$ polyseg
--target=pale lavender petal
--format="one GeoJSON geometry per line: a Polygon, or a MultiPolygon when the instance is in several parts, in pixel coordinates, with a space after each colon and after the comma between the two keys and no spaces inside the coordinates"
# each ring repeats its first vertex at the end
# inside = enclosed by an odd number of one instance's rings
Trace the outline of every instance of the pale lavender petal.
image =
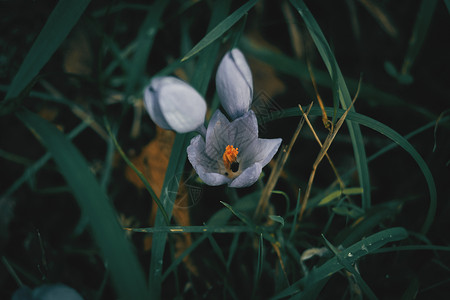
{"type": "Polygon", "coordinates": [[[170,125],[167,122],[162,113],[159,103],[159,87],[163,78],[164,77],[158,77],[160,78],[155,78],[151,81],[150,85],[145,88],[144,93],[144,104],[152,120],[159,126],[165,129],[171,129],[170,125]]]}
{"type": "Polygon", "coordinates": [[[198,170],[200,171],[197,171],[198,176],[202,179],[202,181],[208,185],[213,186],[217,186],[229,183],[232,180],[227,177],[221,174],[217,173],[206,173],[201,171],[203,170],[198,170]]]}
{"type": "Polygon", "coordinates": [[[215,159],[208,156],[205,152],[205,143],[202,137],[199,135],[192,139],[190,144],[187,148],[188,159],[196,171],[199,177],[207,184],[213,186],[221,185],[232,181],[227,177],[219,173],[220,164],[220,160],[215,159]]]}
{"type": "Polygon", "coordinates": [[[250,186],[255,183],[258,179],[262,171],[262,167],[260,163],[256,163],[251,166],[247,168],[236,178],[229,184],[230,187],[239,188],[247,187],[250,186]]]}
{"type": "Polygon", "coordinates": [[[263,167],[269,163],[277,152],[283,139],[279,138],[275,139],[258,139],[257,143],[252,143],[247,151],[242,153],[241,159],[248,164],[252,164],[256,162],[261,164],[263,167]]]}
{"type": "Polygon", "coordinates": [[[144,98],[146,107],[152,119],[161,127],[167,129],[171,129],[177,132],[182,133],[193,131],[203,124],[206,112],[206,103],[201,95],[187,83],[175,77],[157,77],[152,80],[149,86],[145,89],[144,98]]]}
{"type": "Polygon", "coordinates": [[[218,68],[216,76],[216,87],[221,103],[225,110],[232,119],[236,119],[244,114],[249,110],[253,96],[253,84],[251,71],[241,51],[237,49],[233,49],[225,54],[218,68]]]}
{"type": "Polygon", "coordinates": [[[226,130],[230,125],[230,123],[226,117],[218,109],[212,116],[208,125],[206,136],[206,154],[212,157],[216,157],[221,160],[222,155],[225,150],[226,146],[228,145],[229,141],[226,136],[226,130]]]}
{"type": "Polygon", "coordinates": [[[281,144],[282,140],[281,138],[277,138],[275,139],[259,139],[259,141],[260,147],[258,152],[259,154],[257,157],[258,161],[262,166],[263,167],[269,163],[277,152],[281,144]],[[261,156],[262,160],[260,161],[259,159],[261,156]]]}

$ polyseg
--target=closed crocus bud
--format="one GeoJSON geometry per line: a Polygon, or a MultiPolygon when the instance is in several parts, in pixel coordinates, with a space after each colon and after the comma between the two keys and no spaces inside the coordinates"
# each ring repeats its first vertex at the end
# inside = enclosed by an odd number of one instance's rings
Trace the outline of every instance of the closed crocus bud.
{"type": "Polygon", "coordinates": [[[218,68],[216,76],[216,89],[222,105],[227,113],[233,120],[245,114],[249,110],[253,96],[253,84],[251,71],[241,51],[237,49],[233,49],[225,54],[218,68]]]}
{"type": "Polygon", "coordinates": [[[202,96],[191,86],[178,78],[168,76],[166,77],[157,77],[152,79],[149,86],[146,87],[144,93],[144,102],[147,110],[152,120],[159,126],[165,129],[173,130],[179,133],[184,133],[193,131],[203,125],[205,119],[206,109],[206,103],[202,96]]]}

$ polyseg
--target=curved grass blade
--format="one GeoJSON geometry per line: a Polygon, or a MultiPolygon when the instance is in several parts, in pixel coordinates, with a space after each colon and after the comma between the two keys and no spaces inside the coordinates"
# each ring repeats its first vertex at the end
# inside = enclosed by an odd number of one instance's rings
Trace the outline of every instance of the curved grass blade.
{"type": "MultiPolygon", "coordinates": [[[[425,221],[421,229],[421,234],[426,234],[430,228],[436,214],[437,200],[436,186],[431,172],[426,163],[420,155],[410,143],[402,136],[394,130],[378,121],[364,115],[354,112],[349,112],[347,116],[347,120],[352,121],[370,128],[384,135],[389,138],[409,153],[416,162],[424,175],[428,186],[430,199],[429,207],[425,221]]],[[[272,113],[266,121],[281,118],[292,116],[299,116],[300,114],[297,108],[292,108],[276,113],[272,113]]],[[[315,116],[321,116],[321,110],[316,107],[311,109],[310,115],[315,116]]],[[[345,112],[341,109],[337,111],[337,116],[339,117],[345,112]]],[[[334,111],[332,108],[326,108],[327,113],[330,113],[334,111]]]]}
{"type": "Polygon", "coordinates": [[[6,95],[7,101],[18,96],[21,92],[32,80],[38,73],[65,39],[88,5],[91,0],[60,0],[50,15],[46,23],[29,51],[12,82],[6,95]]]}
{"type": "MultiPolygon", "coordinates": [[[[7,197],[11,196],[14,192],[20,188],[20,186],[26,182],[32,176],[42,167],[44,166],[47,161],[51,158],[51,153],[47,153],[44,155],[29,167],[25,170],[21,177],[18,178],[6,191],[0,198],[7,197]]],[[[67,136],[70,141],[90,125],[86,122],[82,122],[70,132],[67,136]]]]}
{"type": "MultiPolygon", "coordinates": [[[[339,98],[341,105],[344,110],[351,106],[350,111],[355,111],[354,107],[351,107],[352,100],[342,74],[335,58],[319,26],[309,10],[302,0],[290,0],[291,4],[295,7],[303,19],[314,42],[330,74],[333,84],[333,91],[334,98],[339,98]]],[[[363,189],[362,202],[363,211],[369,209],[371,205],[371,190],[367,159],[363,141],[362,134],[358,125],[347,121],[347,124],[352,142],[355,160],[361,185],[363,189]]],[[[333,116],[335,114],[338,105],[334,105],[333,116]]]]}
{"type": "Polygon", "coordinates": [[[339,261],[345,261],[345,264],[352,265],[358,260],[368,254],[374,253],[378,249],[384,246],[385,244],[405,239],[408,235],[405,229],[400,227],[387,229],[372,235],[354,244],[340,252],[334,257],[330,259],[319,267],[314,269],[306,276],[278,294],[271,299],[273,300],[295,295],[294,299],[298,299],[302,298],[302,290],[306,289],[304,286],[318,283],[323,280],[328,278],[335,273],[344,268],[344,267],[339,261]]]}
{"type": "MultiPolygon", "coordinates": [[[[281,73],[294,76],[304,81],[310,82],[310,76],[308,72],[307,65],[302,61],[298,59],[292,58],[284,54],[275,52],[267,48],[254,45],[247,37],[242,37],[239,44],[240,49],[246,53],[270,65],[276,70],[281,73]]],[[[408,102],[392,94],[380,90],[372,85],[365,83],[361,83],[361,88],[359,97],[371,102],[374,106],[386,105],[390,107],[394,106],[413,111],[418,114],[425,117],[430,120],[435,120],[437,115],[425,107],[414,105],[408,105],[408,102]]],[[[330,79],[330,77],[327,72],[312,67],[317,84],[324,87],[333,88],[333,84],[330,79]]],[[[356,91],[359,83],[358,80],[346,77],[345,81],[348,87],[352,91],[356,91]]]]}
{"type": "Polygon", "coordinates": [[[131,169],[133,170],[143,183],[151,196],[156,203],[163,216],[167,226],[171,225],[170,224],[170,221],[167,213],[161,203],[159,199],[142,172],[138,170],[135,166],[128,158],[120,146],[117,140],[111,131],[110,125],[109,124],[105,118],[106,127],[109,134],[115,146],[119,153],[131,169]]]}
{"type": "MultiPolygon", "coordinates": [[[[353,275],[358,285],[364,293],[369,299],[377,299],[376,295],[374,293],[363,279],[357,270],[356,267],[349,263],[345,258],[343,259],[339,254],[339,250],[335,247],[326,239],[324,235],[322,235],[323,238],[326,244],[335,255],[338,260],[339,263],[349,272],[353,275]]],[[[351,254],[351,252],[348,253],[351,254]]]]}
{"type": "Polygon", "coordinates": [[[131,245],[119,223],[117,215],[107,196],[90,170],[84,158],[79,152],[56,127],[31,112],[24,111],[17,114],[18,118],[37,135],[39,140],[46,146],[71,189],[84,215],[88,217],[94,239],[100,248],[110,271],[118,296],[123,299],[148,299],[148,292],[145,282],[144,274],[134,253],[131,245]]]}
{"type": "Polygon", "coordinates": [[[216,26],[204,36],[200,42],[195,45],[182,59],[181,61],[187,60],[205,48],[224,34],[228,30],[237,22],[255,5],[258,0],[250,0],[235,11],[216,26]]]}

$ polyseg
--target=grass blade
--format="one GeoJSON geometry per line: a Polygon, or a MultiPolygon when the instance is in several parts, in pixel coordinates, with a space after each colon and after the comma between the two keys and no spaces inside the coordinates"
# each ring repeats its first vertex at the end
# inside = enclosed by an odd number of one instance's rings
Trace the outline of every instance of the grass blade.
{"type": "Polygon", "coordinates": [[[221,22],[204,36],[200,42],[195,45],[182,59],[181,61],[187,60],[205,48],[224,34],[228,30],[237,22],[256,4],[257,0],[252,0],[247,2],[221,22]]]}
{"type": "Polygon", "coordinates": [[[401,70],[401,74],[404,75],[408,74],[413,65],[416,58],[419,53],[426,38],[429,27],[437,4],[437,0],[422,0],[422,1],[410,39],[408,49],[405,56],[401,70]]]}
{"type": "Polygon", "coordinates": [[[91,0],[60,0],[50,15],[48,19],[24,60],[10,86],[6,95],[6,99],[18,97],[21,92],[32,80],[39,72],[62,43],[78,20],[91,0]]]}
{"type": "MultiPolygon", "coordinates": [[[[302,0],[290,0],[291,4],[295,7],[303,19],[329,72],[333,82],[333,87],[336,86],[337,90],[336,92],[333,88],[333,95],[338,95],[342,107],[346,109],[351,106],[352,99],[351,98],[342,74],[335,58],[319,26],[307,7],[302,0]]],[[[371,205],[371,197],[370,190],[371,190],[368,166],[362,135],[359,126],[348,121],[347,124],[352,142],[355,160],[358,172],[360,183],[363,189],[362,202],[363,211],[369,209],[371,205]]],[[[350,111],[355,111],[354,107],[350,107],[350,111]]]]}
{"type": "Polygon", "coordinates": [[[317,268],[312,270],[307,276],[296,282],[271,299],[279,299],[296,294],[297,294],[297,298],[301,298],[301,292],[305,287],[306,284],[311,285],[319,282],[324,279],[328,278],[335,273],[345,267],[338,261],[338,256],[341,261],[344,261],[351,266],[358,260],[368,254],[373,253],[378,249],[384,246],[385,244],[405,239],[408,235],[405,229],[400,227],[395,228],[387,229],[372,235],[356,243],[340,252],[335,256],[317,268]]]}
{"type": "Polygon", "coordinates": [[[39,139],[48,149],[72,191],[81,208],[82,212],[89,219],[93,236],[103,254],[111,273],[115,288],[120,298],[125,299],[148,299],[148,292],[145,282],[144,275],[130,243],[119,223],[117,215],[107,196],[89,169],[86,161],[79,152],[56,127],[31,112],[26,111],[17,113],[18,118],[37,135],[39,139]]]}
{"type": "MultiPolygon", "coordinates": [[[[426,234],[430,228],[436,214],[437,200],[437,194],[434,179],[428,166],[421,156],[409,142],[401,135],[386,125],[367,116],[354,112],[349,112],[347,116],[347,120],[352,121],[370,128],[386,136],[409,153],[416,162],[424,175],[428,186],[430,199],[429,207],[425,221],[421,229],[421,234],[426,234]]],[[[277,119],[282,117],[297,116],[301,114],[297,108],[292,108],[270,115],[271,120],[277,119]]],[[[321,110],[317,107],[310,110],[310,115],[315,116],[321,116],[321,110]]],[[[342,110],[337,110],[337,116],[339,117],[345,112],[342,110]]],[[[335,110],[332,108],[326,108],[326,113],[331,113],[335,110]]]]}
{"type": "MultiPolygon", "coordinates": [[[[182,172],[187,157],[186,150],[190,140],[188,135],[184,134],[177,134],[172,149],[168,167],[166,173],[161,194],[161,202],[170,219],[172,213],[173,205],[178,189],[178,181],[172,179],[182,172]]],[[[153,234],[152,252],[149,275],[149,286],[152,294],[152,298],[157,299],[161,299],[161,287],[163,279],[162,273],[163,265],[163,259],[167,233],[163,232],[153,234]]],[[[203,73],[201,71],[202,76],[195,77],[191,82],[192,86],[205,95],[207,87],[211,78],[212,70],[215,65],[215,61],[217,57],[218,47],[209,47],[199,60],[197,65],[202,66],[203,73]]],[[[226,5],[229,5],[229,1],[225,1],[226,3],[215,7],[211,19],[209,27],[216,26],[226,15],[228,10],[226,5]]],[[[158,210],[155,221],[155,228],[164,225],[164,219],[160,211],[158,210]]]]}
{"type": "Polygon", "coordinates": [[[137,42],[136,52],[133,58],[131,68],[129,68],[129,72],[126,89],[126,94],[129,95],[139,86],[138,82],[139,78],[143,78],[143,76],[147,62],[159,24],[160,19],[165,8],[170,1],[160,0],[154,3],[149,9],[148,14],[141,27],[138,35],[137,42]]]}

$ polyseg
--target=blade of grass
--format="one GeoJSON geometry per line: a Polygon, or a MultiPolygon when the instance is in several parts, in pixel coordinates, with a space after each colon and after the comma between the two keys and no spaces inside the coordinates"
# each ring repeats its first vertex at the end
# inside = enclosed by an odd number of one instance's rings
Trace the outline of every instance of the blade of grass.
{"type": "Polygon", "coordinates": [[[125,229],[133,232],[142,233],[155,233],[159,232],[172,233],[234,233],[249,232],[253,231],[246,226],[212,226],[206,225],[204,226],[164,226],[144,228],[125,228],[125,229]]]}
{"type": "MultiPolygon", "coordinates": [[[[266,48],[252,44],[248,38],[242,37],[240,41],[239,48],[248,54],[270,65],[276,70],[281,73],[294,76],[304,81],[309,83],[311,80],[305,63],[299,59],[295,59],[281,53],[277,53],[266,48]]],[[[360,97],[364,99],[374,106],[386,105],[390,107],[394,106],[404,109],[408,109],[430,120],[435,120],[437,115],[425,107],[414,105],[409,105],[408,102],[392,94],[384,92],[369,84],[361,83],[360,97]]],[[[333,88],[333,84],[328,74],[321,70],[313,68],[313,70],[317,84],[324,87],[333,88]]],[[[345,81],[351,91],[357,91],[358,80],[346,77],[345,81]]]]}
{"type": "Polygon", "coordinates": [[[254,283],[253,287],[252,296],[251,298],[253,299],[256,291],[258,287],[258,283],[261,277],[262,273],[263,266],[264,260],[264,251],[263,234],[261,233],[259,237],[258,250],[257,260],[256,264],[256,268],[254,276],[254,283]]]}
{"type": "Polygon", "coordinates": [[[107,128],[108,133],[114,144],[117,150],[122,157],[130,168],[133,170],[143,183],[151,196],[156,203],[159,209],[163,215],[166,225],[168,226],[170,225],[170,221],[168,215],[156,194],[153,190],[148,181],[145,177],[143,173],[137,169],[134,165],[128,158],[120,146],[114,135],[112,134],[111,129],[109,123],[105,117],[106,130],[107,128]]]}
{"type": "MultiPolygon", "coordinates": [[[[347,120],[352,121],[370,128],[384,135],[408,152],[415,161],[423,174],[427,183],[429,191],[430,202],[426,218],[420,230],[422,234],[426,234],[433,223],[436,212],[437,202],[437,196],[435,183],[431,172],[427,164],[413,146],[401,135],[386,125],[367,116],[354,112],[349,112],[347,116],[347,120]]],[[[293,116],[297,116],[299,112],[297,108],[291,108],[272,114],[270,117],[271,120],[293,116]]],[[[315,116],[321,116],[321,110],[317,107],[311,109],[310,115],[315,116]]],[[[337,112],[337,116],[339,117],[345,113],[340,108],[337,112]]],[[[328,113],[334,112],[333,108],[325,108],[328,113]]],[[[264,121],[270,121],[268,119],[264,121]]]]}
{"type": "MultiPolygon", "coordinates": [[[[333,91],[333,95],[338,95],[342,107],[346,109],[351,106],[352,99],[351,98],[342,74],[335,58],[319,26],[307,7],[302,0],[290,0],[291,4],[295,7],[303,19],[314,42],[330,74],[333,83],[336,85],[337,91],[333,91]]],[[[358,172],[360,183],[363,189],[362,202],[363,211],[369,209],[371,205],[371,193],[370,180],[366,155],[361,131],[358,125],[348,121],[347,124],[352,142],[355,160],[358,172]]],[[[354,107],[349,110],[353,112],[355,111],[354,107]]],[[[333,115],[337,108],[335,104],[335,110],[333,111],[333,115]]]]}
{"type": "Polygon", "coordinates": [[[11,84],[5,97],[7,101],[19,96],[21,92],[32,80],[39,72],[62,43],[78,20],[91,0],[60,0],[53,10],[41,31],[26,56],[11,84]]]}
{"type": "Polygon", "coordinates": [[[145,282],[145,278],[136,256],[133,252],[132,246],[118,222],[118,217],[107,196],[90,170],[84,158],[79,152],[56,127],[31,112],[24,111],[16,114],[18,118],[37,135],[39,139],[48,149],[72,191],[83,212],[89,219],[94,239],[100,248],[112,277],[114,285],[119,297],[125,299],[148,299],[148,292],[145,282]]]}
{"type": "Polygon", "coordinates": [[[344,259],[338,254],[340,254],[339,250],[335,247],[326,239],[324,235],[321,235],[329,249],[333,252],[337,259],[340,264],[348,271],[353,275],[356,280],[357,283],[366,296],[370,299],[378,299],[374,293],[363,279],[355,267],[351,264],[344,257],[344,259]]]}
{"type": "Polygon", "coordinates": [[[224,34],[228,30],[237,22],[255,5],[258,0],[250,0],[239,8],[226,18],[218,24],[205,35],[200,42],[195,45],[182,59],[181,61],[187,60],[201,51],[205,48],[224,34]]]}
{"type": "Polygon", "coordinates": [[[207,239],[208,235],[209,234],[204,234],[199,238],[192,243],[184,252],[177,257],[167,269],[162,276],[163,280],[167,278],[170,273],[176,270],[177,266],[182,262],[184,258],[197,248],[203,241],[207,239]]]}
{"type": "Polygon", "coordinates": [[[292,285],[270,299],[275,300],[294,295],[296,295],[295,299],[300,299],[302,294],[301,291],[305,288],[306,284],[311,285],[319,282],[324,279],[326,279],[343,268],[343,265],[339,263],[337,255],[341,260],[345,260],[350,266],[366,255],[373,253],[378,249],[384,246],[385,244],[405,239],[408,235],[405,229],[400,227],[397,227],[384,230],[367,237],[360,241],[341,251],[334,257],[330,259],[320,266],[312,270],[308,275],[294,283],[292,285]]]}
{"type": "Polygon", "coordinates": [[[409,42],[408,49],[404,58],[403,64],[400,71],[402,75],[408,74],[413,65],[416,58],[419,53],[426,38],[429,27],[438,1],[436,0],[422,0],[419,10],[409,42]]]}
{"type": "Polygon", "coordinates": [[[444,0],[444,2],[446,6],[449,13],[450,15],[450,0],[444,0]]]}
{"type": "MultiPolygon", "coordinates": [[[[28,180],[42,167],[44,166],[47,161],[51,158],[51,153],[46,153],[31,166],[24,171],[23,175],[16,180],[6,191],[1,197],[2,198],[11,196],[14,192],[20,188],[20,186],[28,180]]],[[[90,124],[86,122],[81,122],[78,126],[71,131],[67,136],[68,139],[71,140],[86,129],[90,124]]]]}
{"type": "Polygon", "coordinates": [[[231,263],[233,259],[233,258],[238,246],[239,237],[240,237],[239,233],[235,234],[234,233],[233,239],[230,246],[229,254],[226,265],[227,269],[228,272],[231,265],[231,263]]]}
{"type": "Polygon", "coordinates": [[[169,1],[161,0],[157,0],[149,9],[147,16],[140,29],[137,40],[136,52],[132,60],[131,68],[129,68],[130,74],[129,72],[126,88],[126,95],[132,94],[135,89],[139,87],[139,78],[143,78],[143,74],[145,69],[157,30],[163,13],[169,1]]]}
{"type": "MultiPolygon", "coordinates": [[[[186,134],[177,134],[172,149],[168,167],[166,173],[161,194],[161,198],[162,204],[170,219],[172,212],[174,202],[178,189],[179,180],[173,180],[176,176],[182,172],[187,156],[186,149],[190,140],[186,134]]],[[[150,260],[149,281],[149,286],[153,299],[161,299],[161,294],[163,259],[167,233],[162,232],[153,234],[152,255],[150,260]]],[[[207,87],[211,78],[212,70],[215,65],[215,61],[217,57],[218,48],[214,46],[204,50],[206,53],[199,58],[198,65],[203,67],[203,72],[196,77],[191,83],[193,87],[202,92],[201,95],[205,95],[207,87]]],[[[229,1],[219,1],[212,12],[209,28],[212,28],[225,18],[228,12],[229,1]]],[[[155,220],[155,227],[164,225],[164,220],[160,211],[158,211],[155,220]]]]}

